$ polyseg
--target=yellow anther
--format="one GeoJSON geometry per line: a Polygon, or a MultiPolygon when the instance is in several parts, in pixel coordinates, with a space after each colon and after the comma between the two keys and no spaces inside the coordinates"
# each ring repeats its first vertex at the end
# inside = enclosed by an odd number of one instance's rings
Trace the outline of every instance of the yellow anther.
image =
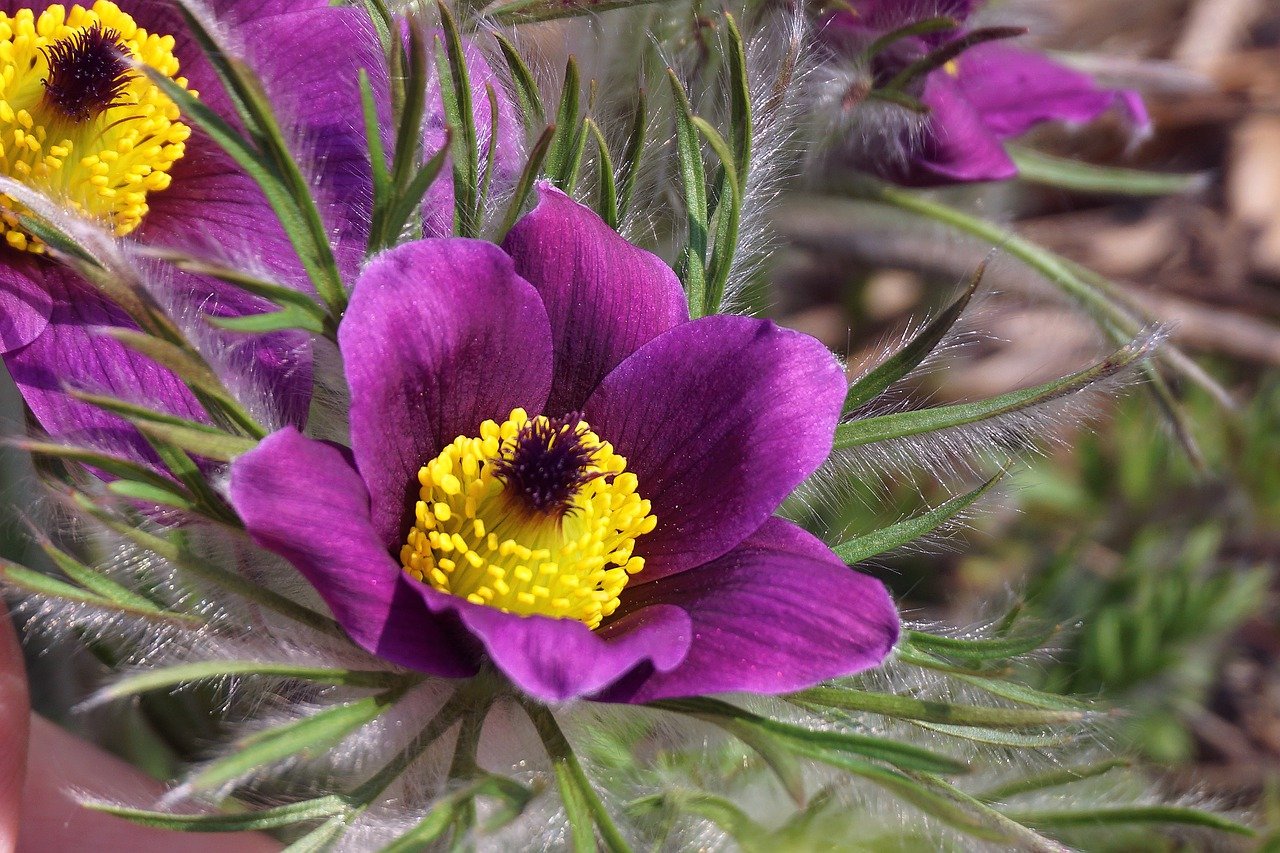
{"type": "Polygon", "coordinates": [[[444,592],[511,613],[575,619],[594,629],[619,606],[619,596],[631,575],[643,569],[643,559],[633,555],[637,538],[653,530],[657,519],[650,513],[651,505],[637,493],[638,481],[609,444],[600,440],[583,421],[556,422],[515,409],[505,422],[484,421],[475,437],[460,436],[417,472],[421,495],[400,557],[406,572],[444,592]],[[530,503],[510,475],[519,442],[533,430],[555,442],[575,440],[583,466],[554,506],[530,503]]]}
{"type": "MultiPolygon", "coordinates": [[[[18,179],[82,215],[98,221],[120,237],[137,229],[148,210],[147,193],[166,189],[173,164],[183,156],[190,129],[180,121],[179,108],[142,73],[129,72],[112,102],[81,121],[58,111],[45,95],[53,49],[94,29],[118,35],[116,45],[132,59],[159,70],[185,89],[188,82],[179,76],[173,36],[149,33],[110,0],[99,0],[88,7],[52,5],[37,14],[31,9],[18,9],[12,16],[0,12],[0,137],[7,143],[0,150],[0,174],[18,179]]],[[[27,210],[8,195],[0,195],[0,210],[17,215],[0,217],[0,232],[9,246],[39,253],[44,244],[22,230],[16,218],[27,210]]]]}

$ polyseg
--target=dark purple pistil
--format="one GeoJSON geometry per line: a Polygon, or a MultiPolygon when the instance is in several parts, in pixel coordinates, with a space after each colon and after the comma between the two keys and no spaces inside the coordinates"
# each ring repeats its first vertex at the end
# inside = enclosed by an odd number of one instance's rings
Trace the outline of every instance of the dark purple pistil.
{"type": "Polygon", "coordinates": [[[502,458],[493,463],[496,475],[533,511],[565,515],[571,508],[573,498],[581,488],[601,474],[587,470],[596,447],[585,441],[586,426],[578,413],[572,413],[562,418],[544,422],[531,420],[523,426],[502,458]]]}
{"type": "Polygon", "coordinates": [[[117,99],[127,83],[130,70],[125,51],[118,42],[119,33],[112,29],[105,29],[99,23],[57,41],[43,49],[50,75],[43,80],[46,104],[65,118],[75,122],[84,122],[117,104],[117,99]]]}

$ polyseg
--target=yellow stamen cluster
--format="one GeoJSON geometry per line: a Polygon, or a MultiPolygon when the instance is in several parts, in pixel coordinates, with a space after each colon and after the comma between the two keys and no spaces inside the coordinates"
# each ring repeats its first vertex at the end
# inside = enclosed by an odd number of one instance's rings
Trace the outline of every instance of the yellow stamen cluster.
{"type": "Polygon", "coordinates": [[[633,555],[636,539],[654,530],[656,519],[650,512],[650,502],[637,495],[637,476],[625,470],[627,462],[580,421],[554,434],[554,440],[577,440],[590,457],[565,505],[554,510],[531,507],[503,476],[503,461],[511,462],[523,429],[528,425],[546,428],[551,422],[541,415],[531,420],[523,409],[515,409],[503,424],[485,420],[477,437],[460,436],[419,471],[420,499],[415,508],[415,523],[400,554],[404,568],[412,576],[446,592],[511,613],[576,619],[594,629],[619,606],[619,595],[631,576],[643,568],[643,558],[633,555]]]}
{"type": "MultiPolygon", "coordinates": [[[[147,194],[165,189],[170,183],[169,169],[182,157],[190,129],[180,122],[177,106],[141,73],[130,71],[112,102],[96,114],[80,119],[59,113],[46,98],[46,81],[50,78],[49,57],[56,54],[55,46],[95,30],[114,34],[122,53],[167,75],[185,89],[187,80],[175,76],[179,69],[172,36],[147,33],[113,3],[101,0],[90,7],[51,5],[37,16],[31,9],[20,9],[12,16],[0,13],[0,173],[18,180],[90,218],[100,221],[120,237],[136,229],[148,211],[147,194]]],[[[25,207],[6,195],[0,195],[0,233],[11,247],[41,253],[43,246],[20,227],[19,218],[25,207]]]]}

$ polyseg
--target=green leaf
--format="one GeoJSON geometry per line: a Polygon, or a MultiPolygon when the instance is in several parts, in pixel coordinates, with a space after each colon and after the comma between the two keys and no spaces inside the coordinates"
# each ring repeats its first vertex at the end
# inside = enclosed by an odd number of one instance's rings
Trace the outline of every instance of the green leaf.
{"type": "Polygon", "coordinates": [[[525,700],[522,705],[534,725],[552,763],[554,773],[569,819],[573,850],[577,853],[592,853],[597,850],[592,824],[598,829],[605,848],[614,853],[630,853],[631,848],[618,830],[611,816],[600,799],[593,784],[586,776],[573,750],[549,709],[525,700]]]}
{"type": "Polygon", "coordinates": [[[670,67],[667,72],[675,103],[676,142],[679,172],[684,193],[687,224],[686,244],[680,255],[680,274],[686,290],[691,318],[702,317],[707,301],[706,269],[708,242],[708,199],[705,173],[697,128],[694,123],[694,116],[683,85],[670,67]]]}
{"type": "Polygon", "coordinates": [[[926,35],[953,30],[960,26],[960,21],[950,17],[940,16],[915,21],[890,31],[874,40],[863,53],[866,60],[872,60],[887,48],[904,38],[926,35]]]}
{"type": "Polygon", "coordinates": [[[257,440],[233,436],[216,429],[199,425],[181,426],[151,421],[138,420],[133,423],[147,437],[170,444],[185,451],[216,461],[230,462],[257,446],[257,440]]]}
{"type": "Polygon", "coordinates": [[[474,120],[473,94],[467,65],[456,23],[450,10],[442,3],[437,3],[443,34],[443,41],[437,36],[435,55],[442,102],[448,127],[452,132],[450,139],[451,160],[455,201],[455,231],[461,236],[474,238],[479,232],[478,185],[478,142],[474,120]]]}
{"type": "Polygon", "coordinates": [[[190,615],[158,610],[152,605],[142,609],[123,604],[4,559],[0,558],[0,580],[27,593],[101,608],[152,621],[198,626],[203,624],[203,620],[190,615]]]}
{"type": "Polygon", "coordinates": [[[1124,825],[1172,824],[1198,827],[1251,837],[1257,835],[1254,829],[1222,816],[1198,809],[1173,806],[1129,806],[1122,807],[1083,809],[1068,811],[1011,811],[1005,813],[1012,819],[1031,826],[1051,830],[1092,827],[1100,828],[1124,825]]]}
{"type": "Polygon", "coordinates": [[[404,230],[410,219],[420,208],[425,194],[438,177],[449,154],[452,132],[446,128],[446,136],[442,148],[416,171],[403,191],[395,200],[386,217],[386,227],[390,246],[404,230]]]}
{"type": "Polygon", "coordinates": [[[744,42],[734,17],[726,11],[724,15],[726,36],[728,40],[727,56],[729,61],[730,97],[730,117],[729,124],[734,155],[734,167],[740,190],[745,192],[752,154],[754,121],[750,90],[750,83],[744,42]]]}
{"type": "Polygon", "coordinates": [[[851,384],[845,400],[843,412],[848,415],[875,399],[919,366],[924,360],[941,342],[965,310],[984,276],[986,265],[985,260],[974,272],[964,292],[947,308],[924,327],[899,350],[869,372],[851,384]]]}
{"type": "Polygon", "coordinates": [[[637,92],[636,106],[628,136],[623,159],[620,165],[618,204],[618,218],[620,223],[625,218],[635,191],[643,156],[648,117],[645,90],[641,87],[637,92]]]}
{"type": "Polygon", "coordinates": [[[122,607],[142,611],[162,612],[162,608],[149,599],[137,593],[102,573],[84,564],[66,552],[56,547],[49,538],[35,530],[33,534],[42,550],[65,575],[81,587],[122,607]]]}
{"type": "Polygon", "coordinates": [[[85,808],[128,820],[139,825],[174,831],[206,833],[256,831],[280,828],[341,814],[348,810],[348,806],[339,796],[327,796],[272,808],[238,814],[175,814],[130,808],[106,802],[86,801],[81,803],[85,808]]]}
{"type": "Polygon", "coordinates": [[[531,790],[509,778],[493,774],[484,774],[451,792],[436,803],[421,822],[381,849],[380,853],[408,853],[419,850],[442,835],[450,828],[457,810],[464,804],[478,797],[498,797],[511,803],[522,812],[534,795],[531,790]]]}
{"type": "Polygon", "coordinates": [[[1082,192],[1116,194],[1134,196],[1160,196],[1195,192],[1207,186],[1208,182],[1204,174],[1171,174],[1096,165],[1054,156],[1022,146],[1010,145],[1006,148],[1018,169],[1018,178],[1027,182],[1082,192]]]}
{"type": "Polygon", "coordinates": [[[575,57],[571,55],[566,64],[555,124],[555,136],[546,157],[545,173],[557,187],[568,192],[572,190],[567,185],[574,150],[577,146],[577,135],[580,124],[580,77],[575,57]]]}
{"type": "Polygon", "coordinates": [[[191,682],[247,675],[295,679],[351,687],[385,688],[405,681],[404,677],[390,672],[371,670],[356,670],[322,667],[311,667],[285,663],[245,660],[216,660],[158,668],[121,679],[99,692],[95,698],[108,701],[154,690],[164,689],[191,682]]]}
{"type": "Polygon", "coordinates": [[[194,500],[172,490],[159,488],[145,483],[123,480],[107,483],[106,488],[113,494],[123,498],[148,504],[156,504],[190,512],[199,512],[199,506],[194,500]]]}
{"type": "Polygon", "coordinates": [[[205,28],[201,19],[180,3],[179,9],[188,27],[224,84],[254,141],[250,144],[240,133],[193,95],[153,68],[143,67],[142,72],[177,105],[184,118],[189,119],[212,137],[258,184],[271,205],[322,300],[328,307],[335,324],[345,306],[345,295],[325,226],[306,180],[288,146],[259,83],[250,70],[223,49],[205,28]]]}
{"type": "Polygon", "coordinates": [[[598,210],[601,217],[611,229],[617,230],[619,223],[617,188],[615,182],[614,168],[607,143],[598,125],[592,119],[587,119],[585,123],[588,130],[595,140],[596,144],[598,164],[599,193],[598,210]]]}
{"type": "Polygon", "coordinates": [[[693,117],[692,122],[719,158],[723,184],[713,219],[715,223],[715,236],[707,272],[705,314],[713,314],[719,311],[728,279],[731,272],[737,247],[743,191],[740,176],[734,163],[735,156],[722,136],[707,122],[699,117],[693,117]]]}
{"type": "Polygon", "coordinates": [[[967,425],[1020,411],[1071,395],[1100,381],[1116,375],[1150,353],[1150,343],[1140,342],[1127,345],[1102,362],[1091,367],[1050,382],[975,402],[897,413],[847,422],[837,426],[835,449],[845,449],[967,425]]]}
{"type": "Polygon", "coordinates": [[[966,494],[954,497],[936,507],[921,514],[861,536],[843,542],[832,549],[842,560],[851,565],[902,546],[936,530],[960,514],[994,486],[1001,475],[997,475],[978,488],[966,494]]]}
{"type": "Polygon", "coordinates": [[[916,746],[878,737],[841,732],[813,730],[763,717],[716,699],[701,698],[697,699],[666,700],[651,704],[655,707],[700,718],[733,732],[745,727],[773,736],[796,753],[842,768],[847,756],[854,755],[886,762],[904,769],[937,771],[943,773],[962,773],[968,770],[967,765],[960,761],[916,746]]]}
{"type": "Polygon", "coordinates": [[[1057,632],[1057,627],[1031,635],[1023,636],[970,639],[937,635],[914,630],[906,632],[906,640],[911,646],[931,652],[977,661],[1004,660],[1031,652],[1043,647],[1057,632]]]}
{"type": "Polygon", "coordinates": [[[958,726],[917,721],[913,721],[914,725],[932,731],[973,742],[1018,749],[1046,749],[1064,746],[1079,741],[1080,733],[1076,731],[1058,731],[1050,730],[1038,732],[1015,731],[969,726],[958,726]]]}
{"type": "Polygon", "coordinates": [[[174,542],[141,529],[136,523],[119,518],[96,504],[91,498],[74,491],[70,497],[77,507],[109,529],[140,547],[159,556],[205,582],[211,583],[326,635],[345,639],[345,635],[334,621],[271,590],[199,557],[174,542]]]}
{"type": "Polygon", "coordinates": [[[280,853],[317,853],[330,849],[331,843],[342,837],[349,828],[349,816],[340,813],[334,816],[313,830],[284,848],[280,853]]]}
{"type": "Polygon", "coordinates": [[[519,178],[498,232],[496,239],[500,241],[514,225],[519,218],[525,204],[533,188],[556,134],[555,126],[548,126],[533,145],[519,178]]]}
{"type": "Polygon", "coordinates": [[[1115,769],[1131,767],[1133,762],[1124,758],[1112,758],[1088,766],[1068,766],[1040,775],[1019,779],[988,789],[977,795],[978,799],[990,803],[1005,801],[1029,793],[1034,793],[1050,788],[1057,787],[1101,776],[1115,769]]]}
{"type": "Polygon", "coordinates": [[[180,485],[165,477],[146,465],[89,448],[25,439],[17,439],[12,442],[13,446],[34,455],[59,459],[97,468],[121,479],[147,485],[157,490],[168,491],[173,499],[190,501],[190,496],[183,491],[180,485]]]}
{"type": "Polygon", "coordinates": [[[326,709],[297,721],[256,733],[238,741],[234,752],[206,766],[193,776],[188,784],[195,791],[207,791],[216,789],[264,766],[303,754],[319,755],[394,706],[407,688],[397,687],[376,695],[326,709]]]}
{"type": "Polygon", "coordinates": [[[518,25],[586,15],[594,16],[607,11],[635,8],[655,3],[669,2],[666,0],[515,0],[511,2],[489,7],[484,12],[484,16],[504,25],[518,25]]]}
{"type": "Polygon", "coordinates": [[[329,326],[325,320],[318,320],[308,312],[292,307],[277,311],[239,316],[203,315],[206,322],[213,326],[228,331],[249,334],[266,334],[279,331],[292,330],[300,330],[323,335],[329,331],[329,326]]]}
{"type": "Polygon", "coordinates": [[[185,253],[161,247],[143,247],[135,249],[142,255],[164,261],[186,272],[201,276],[211,277],[232,284],[249,293],[266,299],[281,306],[296,308],[323,325],[327,317],[324,309],[308,294],[284,285],[259,279],[242,269],[224,266],[214,262],[194,257],[185,253]]]}
{"type": "Polygon", "coordinates": [[[1051,711],[1036,709],[975,706],[834,686],[819,686],[788,695],[787,699],[806,707],[878,714],[891,718],[957,726],[1004,729],[1041,728],[1058,725],[1077,725],[1092,715],[1086,710],[1051,711]]]}
{"type": "Polygon", "coordinates": [[[494,37],[497,41],[510,71],[512,80],[515,85],[517,100],[520,106],[526,133],[531,133],[534,128],[543,126],[546,122],[546,115],[539,88],[531,71],[510,40],[500,33],[494,33],[494,37]]]}

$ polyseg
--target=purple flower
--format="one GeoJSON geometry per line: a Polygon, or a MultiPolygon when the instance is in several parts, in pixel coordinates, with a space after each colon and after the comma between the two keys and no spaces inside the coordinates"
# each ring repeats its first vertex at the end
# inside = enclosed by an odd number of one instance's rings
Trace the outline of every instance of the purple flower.
{"type": "Polygon", "coordinates": [[[528,694],[549,702],[581,697],[630,702],[731,691],[783,692],[879,664],[897,639],[898,615],[882,584],[847,567],[820,541],[772,512],[828,455],[846,387],[841,367],[816,340],[765,321],[723,314],[690,321],[679,281],[659,258],[624,241],[588,209],[544,185],[537,208],[518,223],[502,245],[445,237],[403,245],[373,260],[358,281],[338,337],[351,394],[349,449],[281,429],[231,465],[230,499],[255,541],[286,558],[314,585],[353,641],[390,662],[437,675],[465,678],[487,659],[528,694]]]}
{"type": "MultiPolygon", "coordinates": [[[[125,52],[182,82],[216,113],[235,122],[231,101],[173,3],[142,0],[30,11],[10,0],[0,6],[10,23],[10,44],[30,84],[0,112],[0,132],[10,157],[0,159],[0,172],[51,194],[133,240],[200,254],[247,260],[278,281],[303,289],[309,287],[301,265],[259,187],[209,137],[187,126],[174,105],[120,57],[125,52]],[[44,147],[37,154],[64,158],[59,172],[44,177],[11,142],[25,121],[44,147]]],[[[227,27],[231,43],[248,57],[272,94],[290,139],[318,166],[312,177],[342,272],[354,277],[364,251],[371,195],[368,156],[361,129],[357,71],[367,69],[378,93],[386,92],[386,73],[375,31],[363,10],[331,7],[323,0],[216,0],[209,7],[227,27]]],[[[100,326],[133,326],[125,314],[72,272],[48,259],[18,225],[11,200],[3,198],[0,261],[0,354],[37,420],[48,432],[106,444],[124,452],[144,453],[136,436],[121,420],[67,396],[67,385],[147,403],[187,418],[205,420],[203,411],[175,375],[95,331],[100,326]]],[[[231,368],[269,378],[279,391],[280,416],[287,422],[303,423],[310,394],[309,350],[304,336],[281,333],[238,343],[231,368]]],[[[211,280],[173,271],[168,274],[174,299],[191,309],[222,316],[256,313],[270,307],[237,289],[211,280]]]]}
{"type": "MultiPolygon", "coordinates": [[[[1143,131],[1151,124],[1141,98],[1135,91],[1103,89],[1090,77],[1039,54],[993,40],[970,45],[949,61],[906,83],[906,92],[929,108],[923,127],[902,133],[906,156],[870,156],[866,164],[885,177],[905,184],[922,186],[1013,178],[1018,171],[1002,143],[1045,121],[1089,122],[1119,105],[1135,127],[1143,131]]],[[[964,22],[979,3],[962,0],[939,4],[854,0],[852,10],[832,13],[823,24],[824,43],[837,55],[860,55],[877,38],[899,28],[933,16],[946,16],[964,22]]],[[[871,59],[871,86],[882,88],[914,63],[937,51],[960,44],[974,32],[961,28],[897,39],[871,59]]]]}

